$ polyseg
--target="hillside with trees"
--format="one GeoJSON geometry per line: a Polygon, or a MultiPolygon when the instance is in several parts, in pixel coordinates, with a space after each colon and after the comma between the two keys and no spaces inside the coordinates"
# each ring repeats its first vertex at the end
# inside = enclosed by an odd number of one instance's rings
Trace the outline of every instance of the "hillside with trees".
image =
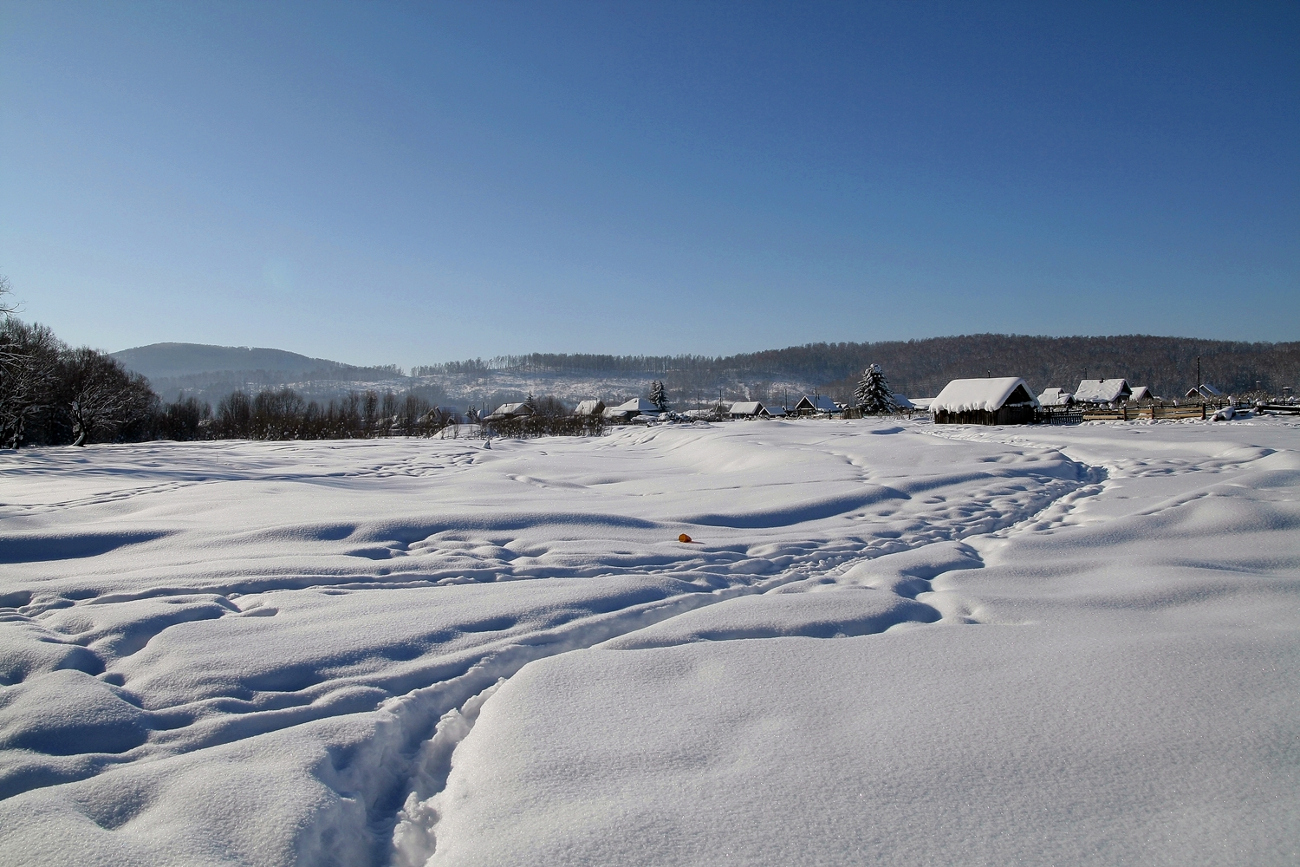
{"type": "Polygon", "coordinates": [[[508,375],[549,379],[637,376],[658,381],[679,395],[715,396],[720,387],[726,396],[780,403],[785,390],[816,389],[849,403],[864,368],[878,362],[897,392],[914,396],[933,396],[951,379],[987,376],[1022,376],[1035,389],[1057,386],[1072,390],[1083,378],[1125,378],[1133,385],[1148,385],[1155,393],[1174,398],[1196,385],[1198,355],[1203,379],[1230,393],[1260,390],[1277,393],[1300,382],[1300,343],[1252,343],[1141,335],[1101,337],[1055,337],[981,334],[964,336],[867,343],[821,343],[722,357],[694,355],[660,356],[624,356],[581,354],[547,354],[511,355],[419,367],[412,372],[417,376],[449,381],[472,376],[484,381],[508,375]]]}

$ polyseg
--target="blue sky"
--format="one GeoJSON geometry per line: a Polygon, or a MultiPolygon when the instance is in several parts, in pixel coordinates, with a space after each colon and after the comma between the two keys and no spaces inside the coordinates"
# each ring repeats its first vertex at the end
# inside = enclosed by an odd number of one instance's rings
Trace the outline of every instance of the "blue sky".
{"type": "Polygon", "coordinates": [[[1058,335],[1148,333],[1254,340],[1300,340],[1300,5],[1157,3],[246,3],[0,2],[0,262],[28,319],[47,323],[66,341],[114,350],[166,340],[276,347],[349,362],[410,364],[529,351],[724,354],[814,342],[904,339],[985,331],[1058,335]]]}

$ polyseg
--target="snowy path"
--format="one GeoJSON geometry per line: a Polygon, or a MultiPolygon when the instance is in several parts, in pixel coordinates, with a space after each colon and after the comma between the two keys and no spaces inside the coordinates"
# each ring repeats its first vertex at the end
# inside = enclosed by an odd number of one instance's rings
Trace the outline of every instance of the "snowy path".
{"type": "MultiPolygon", "coordinates": [[[[817,422],[626,431],[601,439],[513,442],[417,441],[293,444],[160,444],[0,455],[0,863],[145,863],[439,863],[637,863],[644,816],[667,817],[681,839],[660,845],[661,863],[697,863],[724,805],[676,816],[655,791],[696,791],[725,744],[717,737],[756,724],[732,782],[763,788],[773,775],[826,762],[848,774],[898,737],[882,735],[878,748],[845,747],[842,738],[878,707],[851,698],[820,709],[828,730],[779,761],[763,739],[791,733],[772,714],[808,681],[836,682],[819,700],[800,694],[808,713],[880,665],[863,686],[908,692],[902,675],[916,659],[949,656],[946,672],[996,650],[1032,672],[1041,653],[1073,654],[1075,633],[1145,636],[1154,618],[1174,623],[1162,652],[1203,627],[1230,632],[1252,616],[1294,660],[1299,471],[1293,426],[1171,425],[1018,430],[817,422]],[[725,700],[694,742],[677,729],[697,711],[698,674],[721,661],[749,671],[746,681],[704,679],[725,700]],[[626,739],[654,718],[661,723],[646,743],[626,739]]],[[[870,847],[859,833],[798,845],[827,863],[849,863],[870,847]]],[[[912,864],[943,852],[910,850],[876,827],[875,855],[912,864]]],[[[775,789],[783,810],[802,815],[797,789],[775,789]]],[[[785,863],[770,850],[749,850],[740,863],[785,863]]],[[[738,822],[734,847],[767,833],[738,822]]],[[[929,707],[945,708],[948,687],[934,685],[929,707]]],[[[1295,780],[1294,764],[1273,775],[1283,790],[1295,780]]],[[[1295,683],[1284,675],[1280,695],[1295,703],[1295,683]]],[[[933,728],[912,743],[946,739],[933,728]]]]}

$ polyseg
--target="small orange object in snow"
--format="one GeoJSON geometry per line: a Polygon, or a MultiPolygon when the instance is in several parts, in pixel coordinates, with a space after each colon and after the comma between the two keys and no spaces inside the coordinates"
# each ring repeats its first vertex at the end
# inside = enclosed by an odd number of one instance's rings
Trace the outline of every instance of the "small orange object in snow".
{"type": "Polygon", "coordinates": [[[689,543],[693,541],[689,535],[684,533],[679,535],[678,541],[684,543],[689,543]]]}

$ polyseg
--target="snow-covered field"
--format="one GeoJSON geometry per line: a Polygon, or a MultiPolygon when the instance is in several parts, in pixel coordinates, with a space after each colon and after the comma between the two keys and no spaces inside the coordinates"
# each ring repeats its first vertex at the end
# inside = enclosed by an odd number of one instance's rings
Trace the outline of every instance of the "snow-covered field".
{"type": "Polygon", "coordinates": [[[625,430],[597,440],[329,442],[156,444],[0,452],[0,864],[477,864],[1297,864],[1300,855],[1300,425],[1261,418],[1250,422],[980,428],[869,421],[762,422],[625,430]]]}

